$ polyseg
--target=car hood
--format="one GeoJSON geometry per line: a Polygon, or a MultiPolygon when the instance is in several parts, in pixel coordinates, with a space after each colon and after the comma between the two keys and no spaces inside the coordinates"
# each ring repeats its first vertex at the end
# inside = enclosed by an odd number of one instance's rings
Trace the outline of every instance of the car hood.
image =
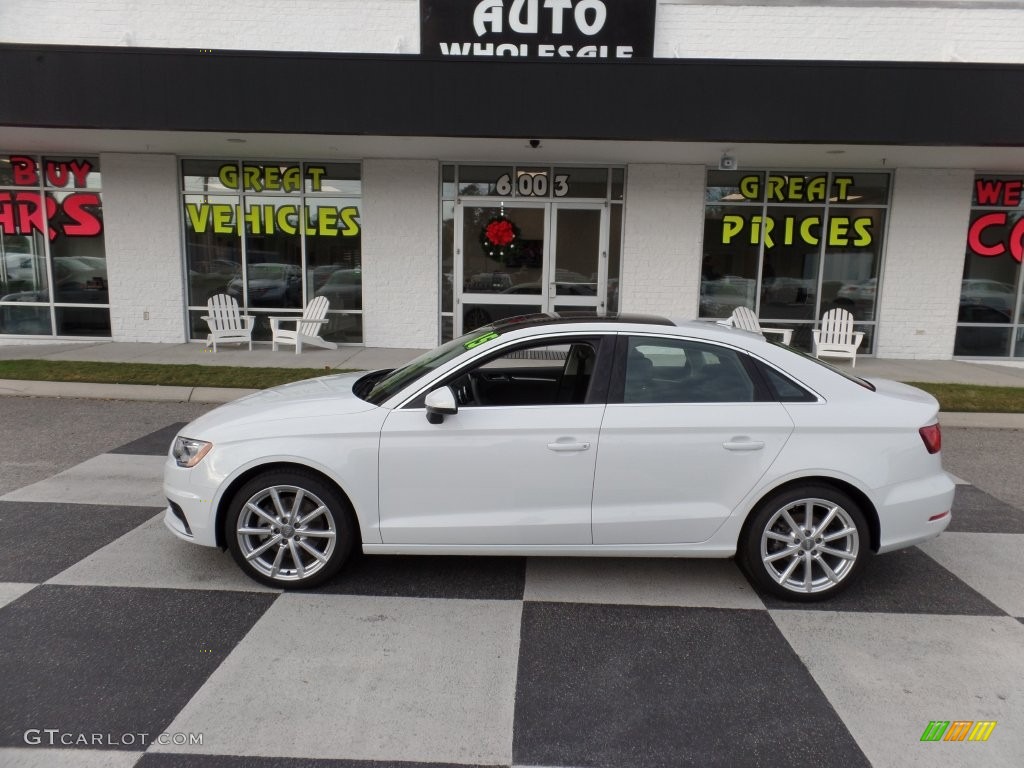
{"type": "Polygon", "coordinates": [[[312,418],[321,419],[373,410],[379,407],[358,398],[352,391],[353,385],[367,373],[363,372],[325,376],[291,383],[254,393],[219,407],[192,422],[178,433],[192,438],[205,439],[214,432],[257,423],[266,423],[284,420],[292,421],[312,418]]]}

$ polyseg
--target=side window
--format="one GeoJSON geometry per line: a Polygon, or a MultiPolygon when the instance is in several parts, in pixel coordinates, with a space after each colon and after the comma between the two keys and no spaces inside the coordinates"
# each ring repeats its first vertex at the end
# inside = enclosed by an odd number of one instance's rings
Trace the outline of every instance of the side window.
{"type": "Polygon", "coordinates": [[[782,402],[817,402],[816,396],[773,368],[758,362],[757,367],[769,385],[775,400],[782,402]]]}
{"type": "Polygon", "coordinates": [[[471,369],[458,375],[447,383],[454,391],[460,408],[480,407],[536,406],[584,404],[593,381],[598,355],[599,340],[591,338],[562,340],[558,344],[546,343],[520,346],[488,359],[471,369]]]}
{"type": "Polygon", "coordinates": [[[624,376],[623,403],[686,403],[753,402],[755,398],[755,387],[735,350],[714,345],[677,339],[638,337],[628,337],[624,376]]]}

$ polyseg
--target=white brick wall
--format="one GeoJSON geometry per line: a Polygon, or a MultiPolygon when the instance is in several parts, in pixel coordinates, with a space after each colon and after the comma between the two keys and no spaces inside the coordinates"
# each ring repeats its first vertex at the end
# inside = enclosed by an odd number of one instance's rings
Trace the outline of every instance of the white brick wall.
{"type": "Polygon", "coordinates": [[[878,358],[947,359],[952,355],[969,217],[973,172],[968,170],[941,170],[901,169],[896,172],[882,281],[877,351],[878,358]]]}
{"type": "Polygon", "coordinates": [[[368,346],[418,348],[432,348],[438,342],[439,302],[438,276],[439,270],[439,166],[437,162],[426,160],[366,160],[363,164],[362,250],[364,343],[368,346]]]}
{"type": "Polygon", "coordinates": [[[134,3],[123,0],[0,0],[0,41],[45,44],[158,47],[375,53],[416,53],[419,48],[419,0],[245,0],[143,0],[134,3]]]}
{"type": "Polygon", "coordinates": [[[1024,8],[967,8],[939,2],[918,7],[900,3],[854,3],[814,4],[792,3],[723,4],[660,0],[654,50],[657,57],[927,61],[1024,62],[1021,34],[1024,29],[1024,8]]]}
{"type": "MultiPolygon", "coordinates": [[[[1018,5],[967,7],[964,3],[804,2],[701,3],[690,0],[660,0],[656,13],[655,57],[1024,62],[1024,47],[1019,43],[1024,23],[1024,9],[1018,5]]],[[[0,41],[24,43],[377,53],[419,53],[419,0],[199,0],[1,0],[0,5],[0,41]]]]}
{"type": "Polygon", "coordinates": [[[103,205],[112,337],[114,341],[185,342],[183,258],[180,233],[177,166],[174,156],[107,153],[100,156],[103,187],[103,205]]]}
{"type": "Polygon", "coordinates": [[[675,317],[696,317],[698,309],[703,221],[703,201],[705,170],[704,166],[638,164],[628,166],[620,304],[621,311],[653,313],[675,317]]]}

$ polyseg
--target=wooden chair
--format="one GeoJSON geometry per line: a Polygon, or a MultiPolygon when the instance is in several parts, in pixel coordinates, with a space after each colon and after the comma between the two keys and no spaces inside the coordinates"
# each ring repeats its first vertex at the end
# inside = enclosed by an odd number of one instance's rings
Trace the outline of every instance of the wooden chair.
{"type": "Polygon", "coordinates": [[[758,319],[755,313],[749,308],[745,306],[735,308],[730,318],[724,323],[733,327],[749,331],[763,335],[767,333],[779,334],[784,345],[790,345],[793,331],[790,329],[768,328],[761,327],[758,319]]]}
{"type": "Polygon", "coordinates": [[[855,367],[857,350],[864,337],[864,331],[854,331],[853,324],[853,316],[848,310],[836,308],[828,311],[822,317],[820,330],[813,330],[813,350],[815,357],[830,357],[849,358],[852,362],[850,367],[855,367]]]}
{"type": "Polygon", "coordinates": [[[275,352],[279,344],[294,344],[296,354],[301,353],[303,343],[327,349],[337,349],[337,344],[333,342],[324,340],[321,336],[323,331],[322,326],[328,322],[327,315],[330,303],[326,297],[318,296],[308,304],[301,317],[292,316],[288,317],[269,317],[272,334],[272,348],[275,352]],[[280,327],[284,323],[296,323],[295,330],[286,330],[280,327]]]}
{"type": "Polygon", "coordinates": [[[206,347],[212,346],[216,354],[218,342],[239,343],[248,342],[249,351],[253,350],[252,337],[254,320],[253,316],[240,314],[238,303],[233,297],[225,294],[216,294],[208,299],[208,315],[200,317],[208,323],[210,331],[206,343],[206,347]]]}

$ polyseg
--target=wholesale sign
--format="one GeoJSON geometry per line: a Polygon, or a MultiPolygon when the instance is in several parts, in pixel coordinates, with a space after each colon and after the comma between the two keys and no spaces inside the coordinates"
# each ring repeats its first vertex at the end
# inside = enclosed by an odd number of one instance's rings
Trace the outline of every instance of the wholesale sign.
{"type": "Polygon", "coordinates": [[[626,60],[652,57],[656,0],[480,0],[474,3],[463,0],[420,0],[421,55],[449,58],[522,58],[546,60],[582,59],[587,60],[626,60]]]}

